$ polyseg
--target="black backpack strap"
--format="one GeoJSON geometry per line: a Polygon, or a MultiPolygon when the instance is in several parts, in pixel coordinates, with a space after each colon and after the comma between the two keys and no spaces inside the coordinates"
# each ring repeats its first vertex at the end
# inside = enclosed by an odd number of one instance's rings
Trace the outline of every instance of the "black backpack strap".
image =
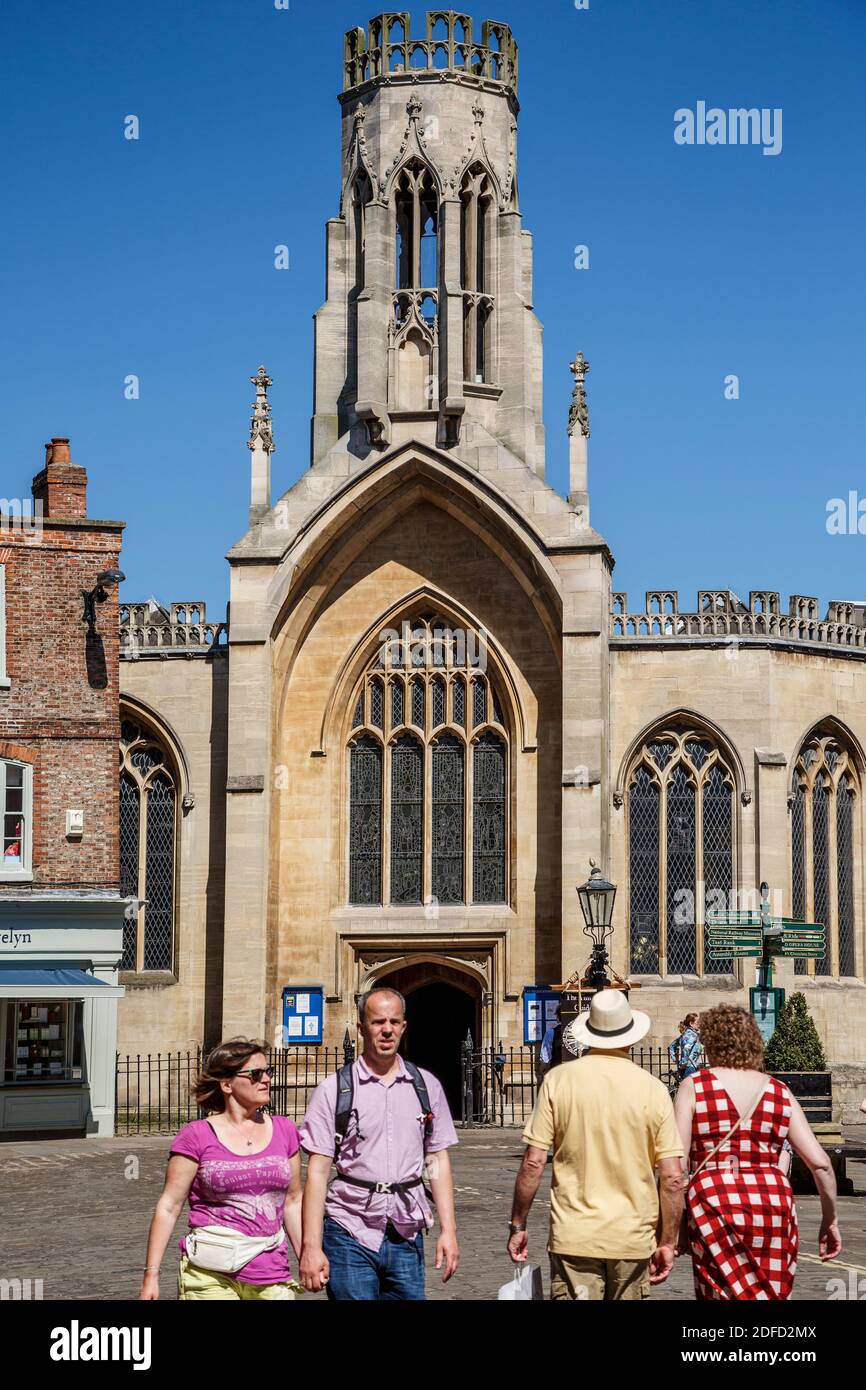
{"type": "Polygon", "coordinates": [[[346,1135],[353,1110],[354,1087],[353,1064],[347,1064],[342,1067],[337,1074],[337,1095],[335,1111],[335,1160],[339,1157],[340,1150],[346,1135]]]}
{"type": "Polygon", "coordinates": [[[427,1086],[419,1069],[413,1062],[404,1059],[404,1066],[414,1086],[424,1117],[424,1131],[423,1136],[425,1153],[432,1134],[433,1118],[427,1086]]]}

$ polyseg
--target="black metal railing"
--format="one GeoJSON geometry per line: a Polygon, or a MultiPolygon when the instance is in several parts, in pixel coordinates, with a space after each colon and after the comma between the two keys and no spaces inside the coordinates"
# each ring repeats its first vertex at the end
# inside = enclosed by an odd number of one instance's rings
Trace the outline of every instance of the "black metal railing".
{"type": "Polygon", "coordinates": [[[202,1049],[198,1047],[184,1052],[126,1055],[117,1055],[115,1083],[115,1132],[119,1135],[173,1133],[202,1114],[192,1095],[192,1087],[201,1069],[202,1049]]]}
{"type": "MultiPolygon", "coordinates": [[[[203,1049],[197,1047],[184,1052],[117,1056],[115,1086],[116,1134],[121,1135],[174,1133],[184,1125],[205,1115],[193,1099],[192,1090],[204,1058],[203,1049]]],[[[270,1050],[267,1059],[272,1069],[270,1107],[272,1112],[299,1121],[304,1115],[315,1087],[326,1078],[354,1059],[356,1049],[347,1034],[340,1047],[305,1046],[270,1050]]]]}
{"type": "MultiPolygon", "coordinates": [[[[116,1134],[171,1134],[204,1114],[193,1099],[192,1089],[203,1062],[203,1050],[199,1047],[183,1052],[117,1056],[115,1090],[116,1134]]],[[[463,1127],[524,1125],[532,1113],[541,1079],[538,1045],[476,1047],[470,1034],[461,1046],[461,1104],[458,1118],[463,1127]]],[[[267,1057],[272,1068],[270,1111],[301,1121],[316,1086],[355,1058],[355,1048],[347,1032],[341,1047],[305,1046],[270,1050],[267,1057]]],[[[673,1092],[678,1080],[665,1046],[632,1048],[632,1060],[661,1080],[673,1092]]]]}
{"type": "MultiPolygon", "coordinates": [[[[540,1047],[536,1044],[511,1047],[504,1046],[476,1048],[469,1034],[461,1047],[461,1106],[460,1121],[463,1127],[523,1125],[531,1114],[543,1074],[539,1064],[540,1047]]],[[[678,1080],[676,1069],[672,1068],[668,1049],[663,1046],[633,1048],[630,1055],[634,1063],[658,1078],[671,1092],[675,1091],[678,1080]]]]}

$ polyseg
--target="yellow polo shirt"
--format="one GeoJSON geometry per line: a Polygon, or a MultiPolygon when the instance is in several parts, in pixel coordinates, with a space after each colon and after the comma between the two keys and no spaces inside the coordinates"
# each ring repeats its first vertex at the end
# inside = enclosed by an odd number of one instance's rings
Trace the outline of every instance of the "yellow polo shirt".
{"type": "Polygon", "coordinates": [[[549,1249],[555,1253],[607,1259],[640,1260],[648,1258],[655,1248],[659,1205],[654,1169],[661,1158],[682,1156],[683,1152],[668,1091],[661,1082],[620,1053],[590,1053],[579,1059],[561,1064],[547,1073],[523,1139],[526,1144],[554,1152],[549,1249]]]}

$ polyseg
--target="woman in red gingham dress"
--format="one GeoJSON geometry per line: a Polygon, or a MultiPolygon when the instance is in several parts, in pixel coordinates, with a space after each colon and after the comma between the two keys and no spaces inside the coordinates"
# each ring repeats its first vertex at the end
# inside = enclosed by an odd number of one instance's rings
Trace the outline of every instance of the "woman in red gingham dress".
{"type": "Polygon", "coordinates": [[[791,1296],[798,1250],[797,1220],[791,1186],[779,1165],[785,1139],[811,1169],[821,1198],[823,1217],[819,1245],[822,1259],[834,1258],[842,1248],[836,1218],[836,1185],[831,1163],[812,1133],[799,1104],[784,1085],[763,1073],[763,1042],[752,1015],[732,1005],[721,1005],[701,1016],[701,1035],[710,1065],[682,1083],[676,1099],[677,1119],[692,1174],[687,1195],[688,1234],[698,1300],[785,1300],[791,1296]],[[700,1167],[741,1116],[748,1116],[732,1136],[704,1166],[700,1167]]]}

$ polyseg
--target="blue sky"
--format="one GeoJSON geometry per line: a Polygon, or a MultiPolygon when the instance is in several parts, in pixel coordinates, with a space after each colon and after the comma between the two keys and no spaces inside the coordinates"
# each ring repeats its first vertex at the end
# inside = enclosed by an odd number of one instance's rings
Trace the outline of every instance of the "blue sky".
{"type": "MultiPolygon", "coordinates": [[[[545,326],[548,481],[567,490],[566,426],[573,354],[580,348],[590,360],[592,518],[618,559],[614,581],[639,608],[646,588],[677,587],[689,608],[699,587],[768,588],[833,598],[866,596],[866,536],[827,535],[826,502],[856,489],[866,499],[864,187],[866,8],[862,0],[593,1],[579,12],[570,0],[498,0],[472,14],[511,22],[521,50],[520,191],[525,224],[535,235],[537,310],[545,326]],[[783,108],[783,152],[767,158],[758,147],[675,145],[674,111],[701,101],[721,107],[783,108]],[[577,244],[590,247],[590,270],[573,269],[577,244]],[[727,375],[740,377],[740,400],[724,399],[727,375]]],[[[268,0],[89,0],[86,5],[43,0],[37,5],[6,5],[0,19],[3,215],[0,267],[0,494],[26,497],[50,435],[67,435],[90,476],[90,515],[125,519],[125,598],[207,599],[210,617],[222,617],[229,589],[224,553],[245,530],[249,495],[249,378],[264,361],[274,379],[275,498],[308,467],[313,314],[324,296],[324,221],[338,211],[342,32],[373,14],[374,4],[293,0],[287,12],[268,0]],[[273,247],[290,246],[291,270],[275,271],[273,247]],[[128,114],[140,117],[141,139],[122,138],[128,114]],[[139,375],[140,400],[124,399],[124,378],[139,375]]],[[[412,32],[422,34],[424,10],[416,5],[412,32]]]]}

